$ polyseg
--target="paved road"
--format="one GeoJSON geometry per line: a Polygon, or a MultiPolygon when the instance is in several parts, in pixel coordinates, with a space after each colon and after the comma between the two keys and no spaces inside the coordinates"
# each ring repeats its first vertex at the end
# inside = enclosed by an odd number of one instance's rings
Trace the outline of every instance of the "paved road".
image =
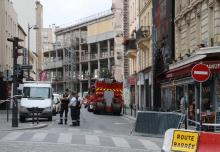
{"type": "MultiPolygon", "coordinates": [[[[37,130],[13,131],[0,131],[0,152],[43,152],[41,151],[50,152],[74,151],[81,152],[134,152],[159,152],[161,148],[162,144],[162,139],[158,138],[143,137],[137,136],[129,136],[130,130],[133,126],[133,123],[121,116],[101,115],[95,115],[84,110],[81,110],[81,127],[71,127],[68,125],[58,125],[58,116],[54,118],[53,122],[49,124],[49,127],[37,130]]],[[[40,122],[43,123],[50,123],[48,122],[40,122]]]]}

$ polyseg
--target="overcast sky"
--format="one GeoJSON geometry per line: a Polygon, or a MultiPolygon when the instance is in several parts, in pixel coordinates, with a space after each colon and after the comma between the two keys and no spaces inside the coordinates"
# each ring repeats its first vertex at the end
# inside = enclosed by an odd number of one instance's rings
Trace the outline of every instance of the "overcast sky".
{"type": "Polygon", "coordinates": [[[110,10],[111,8],[112,0],[40,0],[43,5],[44,13],[44,27],[48,27],[49,25],[56,24],[56,26],[58,26],[71,23],[72,22],[75,20],[95,14],[106,10],[110,10]]]}

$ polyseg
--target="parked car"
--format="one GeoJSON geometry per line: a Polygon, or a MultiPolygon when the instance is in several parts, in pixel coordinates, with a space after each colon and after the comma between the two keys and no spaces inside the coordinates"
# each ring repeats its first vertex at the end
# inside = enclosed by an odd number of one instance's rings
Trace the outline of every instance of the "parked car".
{"type": "Polygon", "coordinates": [[[53,115],[55,115],[60,112],[61,104],[60,95],[58,94],[53,94],[53,115]]]}

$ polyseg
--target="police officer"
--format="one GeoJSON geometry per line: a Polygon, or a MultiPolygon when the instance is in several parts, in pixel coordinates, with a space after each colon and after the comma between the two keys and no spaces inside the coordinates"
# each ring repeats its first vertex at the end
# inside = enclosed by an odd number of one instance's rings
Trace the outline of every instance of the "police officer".
{"type": "Polygon", "coordinates": [[[60,116],[60,120],[59,124],[63,124],[63,114],[65,111],[65,124],[67,124],[68,110],[68,105],[70,100],[70,96],[69,89],[66,89],[65,92],[61,98],[61,105],[60,116]]]}
{"type": "Polygon", "coordinates": [[[72,123],[71,126],[79,126],[80,124],[80,111],[81,105],[80,100],[77,93],[76,92],[72,92],[72,98],[71,98],[69,106],[70,106],[71,112],[72,123]]]}

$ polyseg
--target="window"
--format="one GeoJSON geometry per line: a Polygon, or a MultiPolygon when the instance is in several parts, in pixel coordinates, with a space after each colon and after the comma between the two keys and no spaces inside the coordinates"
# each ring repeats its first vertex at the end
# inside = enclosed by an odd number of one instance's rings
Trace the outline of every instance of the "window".
{"type": "Polygon", "coordinates": [[[50,88],[46,87],[24,87],[23,91],[24,95],[24,98],[46,98],[44,99],[50,98],[50,88]]]}

